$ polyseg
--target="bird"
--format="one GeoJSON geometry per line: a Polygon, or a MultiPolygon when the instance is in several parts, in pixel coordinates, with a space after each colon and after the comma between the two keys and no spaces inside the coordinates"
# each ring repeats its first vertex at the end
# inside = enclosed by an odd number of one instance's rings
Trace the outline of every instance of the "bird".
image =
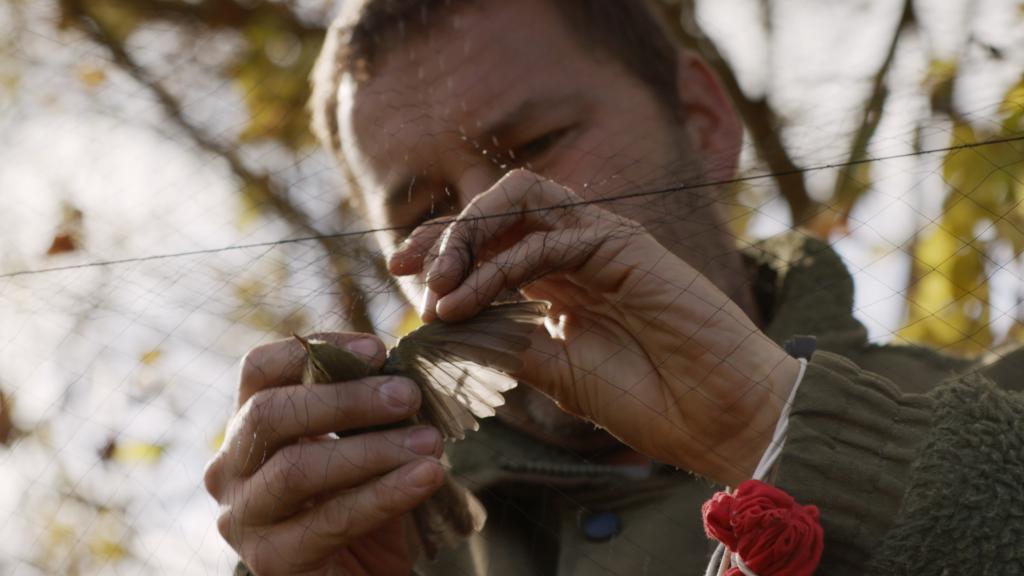
{"type": "MultiPolygon", "coordinates": [[[[467,431],[478,430],[478,419],[493,416],[496,408],[504,403],[503,394],[516,386],[517,382],[511,375],[522,367],[521,355],[530,345],[530,336],[546,317],[549,304],[541,301],[525,300],[491,305],[473,317],[459,322],[437,321],[425,324],[401,338],[389,351],[381,369],[376,369],[358,356],[321,339],[303,337],[293,333],[306,351],[302,381],[304,385],[339,382],[379,375],[406,376],[420,388],[422,400],[419,410],[408,420],[392,425],[340,432],[339,436],[353,435],[377,429],[420,424],[436,427],[446,441],[463,440],[467,431]]],[[[466,488],[453,481],[447,473],[440,489],[412,512],[424,552],[429,559],[434,559],[440,550],[457,545],[464,537],[482,529],[486,518],[485,508],[466,488]]]]}

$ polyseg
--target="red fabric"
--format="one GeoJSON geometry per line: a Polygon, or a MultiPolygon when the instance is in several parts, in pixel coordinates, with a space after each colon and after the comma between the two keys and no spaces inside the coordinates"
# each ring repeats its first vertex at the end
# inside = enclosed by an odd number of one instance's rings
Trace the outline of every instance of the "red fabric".
{"type": "MultiPolygon", "coordinates": [[[[756,480],[749,480],[740,484],[733,494],[718,492],[702,506],[702,513],[706,535],[723,543],[729,551],[737,554],[749,568],[759,576],[811,576],[820,562],[824,544],[824,533],[819,521],[819,509],[814,505],[802,506],[785,492],[775,487],[756,480]]],[[[743,576],[737,567],[727,571],[727,576],[743,576]]]]}

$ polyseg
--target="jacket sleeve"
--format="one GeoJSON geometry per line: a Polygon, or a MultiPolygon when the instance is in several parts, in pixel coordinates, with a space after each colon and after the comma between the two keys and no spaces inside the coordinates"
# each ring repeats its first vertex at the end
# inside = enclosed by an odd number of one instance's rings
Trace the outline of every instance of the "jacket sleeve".
{"type": "MultiPolygon", "coordinates": [[[[824,554],[818,573],[839,576],[923,574],[1024,574],[1024,398],[1010,387],[1001,388],[981,371],[951,377],[926,394],[903,394],[892,381],[862,369],[843,356],[819,350],[810,361],[791,412],[786,443],[772,481],[802,503],[818,505],[826,537],[824,554]]],[[[1024,370],[1003,370],[1024,379],[1024,370]]]]}

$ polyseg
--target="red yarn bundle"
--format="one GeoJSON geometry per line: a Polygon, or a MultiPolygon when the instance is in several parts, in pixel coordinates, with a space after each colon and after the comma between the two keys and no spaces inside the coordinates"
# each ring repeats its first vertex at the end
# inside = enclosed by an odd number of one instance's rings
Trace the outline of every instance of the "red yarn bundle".
{"type": "MultiPolygon", "coordinates": [[[[749,480],[740,484],[734,493],[718,492],[702,506],[702,513],[706,535],[723,543],[729,551],[737,554],[748,568],[759,576],[811,576],[819,564],[824,545],[824,533],[819,521],[819,511],[816,506],[799,504],[787,493],[771,485],[755,480],[749,480]]],[[[744,576],[737,566],[727,571],[727,576],[744,576]]]]}

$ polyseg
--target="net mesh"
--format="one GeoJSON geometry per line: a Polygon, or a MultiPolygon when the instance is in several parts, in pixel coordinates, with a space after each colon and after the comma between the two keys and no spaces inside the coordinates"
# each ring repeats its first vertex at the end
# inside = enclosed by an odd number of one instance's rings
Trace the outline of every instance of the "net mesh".
{"type": "MultiPolygon", "coordinates": [[[[666,115],[657,96],[592,39],[561,23],[502,27],[529,9],[509,2],[492,21],[457,3],[413,10],[373,40],[381,45],[352,123],[338,128],[358,182],[375,186],[360,192],[310,132],[308,76],[337,7],[331,1],[147,0],[138,2],[13,0],[0,7],[0,191],[0,318],[0,572],[14,574],[227,573],[239,557],[218,531],[218,505],[203,485],[204,467],[221,447],[237,405],[241,362],[249,351],[300,333],[372,332],[389,346],[422,322],[409,300],[423,282],[389,276],[385,258],[418,222],[449,218],[420,229],[413,253],[435,257],[434,238],[481,191],[491,199],[470,207],[449,240],[448,278],[465,283],[447,309],[490,303],[526,286],[526,296],[554,302],[575,352],[534,370],[537,374],[571,361],[582,388],[558,398],[564,409],[604,417],[601,425],[660,463],[727,461],[743,449],[710,441],[662,412],[673,403],[702,407],[712,421],[729,422],[750,391],[767,388],[782,361],[773,357],[755,368],[734,353],[738,342],[708,343],[700,335],[734,320],[744,345],[761,339],[758,286],[733,250],[799,228],[839,253],[856,284],[852,312],[874,345],[922,345],[958,358],[998,357],[1024,339],[1022,299],[1024,99],[1021,11],[1017,2],[870,2],[847,5],[782,2],[655,2],[674,39],[708,61],[744,128],[736,169],[725,156],[701,155],[688,138],[710,117],[696,91],[680,90],[690,117],[666,115]],[[658,377],[700,356],[708,371],[660,389],[658,377]],[[669,250],[662,261],[639,260],[629,250],[648,234],[669,250]],[[618,269],[630,283],[611,304],[601,284],[618,269]],[[747,388],[707,391],[726,374],[742,374],[747,388]],[[553,179],[501,180],[514,168],[526,168],[553,179]],[[650,440],[667,435],[689,447],[677,450],[650,440]],[[670,345],[644,350],[650,334],[661,334],[670,345]],[[505,247],[476,242],[497,237],[514,238],[505,247]],[[625,421],[648,412],[643,426],[625,421]]],[[[586,531],[586,518],[644,492],[577,490],[550,479],[587,472],[632,478],[643,466],[611,466],[622,446],[538,394],[514,397],[515,417],[568,459],[533,458],[485,434],[465,441],[515,478],[541,478],[531,487],[481,493],[493,523],[519,528],[538,575],[552,569],[566,524],[586,531]]],[[[667,569],[648,538],[626,529],[606,548],[582,548],[580,564],[603,574],[633,574],[623,558],[646,558],[651,571],[667,569]]],[[[668,506],[658,514],[694,549],[710,553],[697,515],[668,506]]],[[[676,560],[701,571],[707,554],[676,560]]],[[[842,291],[841,282],[816,288],[822,296],[842,291]]],[[[265,549],[280,550],[283,542],[264,534],[265,549]]]]}

